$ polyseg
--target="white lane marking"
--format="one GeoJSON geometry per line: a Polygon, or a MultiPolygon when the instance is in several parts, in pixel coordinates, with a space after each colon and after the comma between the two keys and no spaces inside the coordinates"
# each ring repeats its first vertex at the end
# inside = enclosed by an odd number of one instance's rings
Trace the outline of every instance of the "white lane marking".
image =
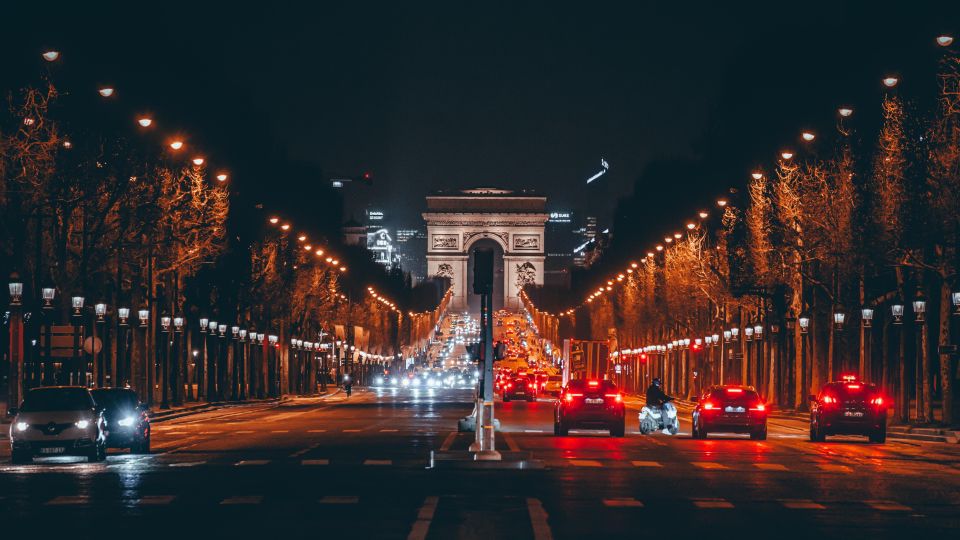
{"type": "Polygon", "coordinates": [[[692,465],[699,468],[707,470],[721,470],[729,468],[720,463],[714,462],[692,462],[692,465]]]}
{"type": "Polygon", "coordinates": [[[362,431],[361,429],[345,429],[341,431],[344,433],[354,433],[362,431]]]}
{"type": "Polygon", "coordinates": [[[175,498],[175,496],[169,495],[148,495],[146,496],[142,496],[135,500],[135,504],[140,505],[163,505],[170,504],[175,498]]]}
{"type": "Polygon", "coordinates": [[[412,528],[408,536],[408,540],[425,540],[431,523],[435,513],[439,498],[436,496],[427,496],[418,513],[417,519],[414,523],[412,528]]]}
{"type": "Polygon", "coordinates": [[[817,466],[822,470],[828,472],[835,472],[848,474],[853,472],[850,467],[844,465],[828,464],[821,464],[817,466]]]}
{"type": "Polygon", "coordinates": [[[269,464],[270,460],[262,459],[257,459],[255,460],[242,460],[236,463],[235,466],[257,466],[269,464]]]}
{"type": "Polygon", "coordinates": [[[440,448],[441,451],[448,451],[452,445],[456,438],[458,432],[450,432],[445,439],[442,444],[440,448]]]}
{"type": "Polygon", "coordinates": [[[763,470],[772,471],[787,471],[789,470],[785,465],[773,463],[755,463],[754,466],[759,469],[763,470]]]}
{"type": "Polygon", "coordinates": [[[662,468],[662,464],[658,462],[654,461],[649,461],[635,460],[631,461],[632,465],[636,467],[645,467],[662,468]]]}
{"type": "Polygon", "coordinates": [[[271,430],[271,433],[289,433],[289,430],[271,430]]]}
{"type": "Polygon", "coordinates": [[[264,496],[255,495],[251,496],[235,496],[229,497],[225,499],[220,502],[221,505],[236,505],[259,504],[262,502],[264,496]]]}
{"type": "Polygon", "coordinates": [[[292,453],[289,457],[294,458],[299,457],[316,448],[320,446],[320,443],[315,444],[292,453]]]}
{"type": "Polygon", "coordinates": [[[90,501],[88,496],[58,496],[50,500],[45,503],[47,505],[73,505],[86,504],[90,501]]]}
{"type": "Polygon", "coordinates": [[[199,434],[202,435],[210,435],[221,434],[224,432],[220,431],[200,431],[199,434]]]}
{"type": "Polygon", "coordinates": [[[360,501],[358,496],[325,496],[320,499],[320,504],[356,504],[360,501]]]}
{"type": "Polygon", "coordinates": [[[165,435],[176,436],[187,435],[188,432],[182,431],[170,431],[163,434],[165,435]]]}
{"type": "Polygon", "coordinates": [[[503,433],[504,439],[510,451],[514,451],[515,452],[520,451],[520,448],[510,433],[503,433]]]}
{"type": "Polygon", "coordinates": [[[330,462],[329,459],[305,459],[301,461],[301,464],[306,466],[323,465],[329,465],[330,462]]]}
{"type": "Polygon", "coordinates": [[[169,467],[188,467],[197,466],[205,463],[205,461],[191,461],[189,462],[185,462],[173,463],[169,464],[169,467]]]}
{"type": "Polygon", "coordinates": [[[524,429],[524,432],[527,433],[543,433],[544,431],[545,430],[535,429],[524,429]]]}
{"type": "Polygon", "coordinates": [[[254,430],[239,430],[234,432],[236,433],[234,434],[251,434],[255,432],[254,430]]]}
{"type": "Polygon", "coordinates": [[[363,461],[363,465],[380,466],[388,466],[393,464],[392,460],[388,459],[367,459],[363,461]]]}
{"type": "Polygon", "coordinates": [[[809,499],[781,499],[779,502],[786,508],[791,509],[814,510],[824,510],[826,507],[809,499]]]}
{"type": "Polygon", "coordinates": [[[602,467],[602,462],[595,460],[578,460],[572,459],[568,461],[572,465],[578,467],[592,467],[596,468],[598,467],[602,467]]]}
{"type": "Polygon", "coordinates": [[[696,498],[691,500],[697,508],[710,509],[730,509],[734,507],[734,505],[725,499],[721,498],[696,498]]]}
{"type": "Polygon", "coordinates": [[[313,429],[306,431],[309,433],[324,433],[328,431],[325,429],[313,429]]]}
{"type": "Polygon", "coordinates": [[[383,433],[392,432],[397,432],[400,430],[396,429],[382,429],[379,431],[383,433]]]}
{"type": "Polygon", "coordinates": [[[626,497],[622,498],[612,498],[603,500],[603,504],[608,507],[635,507],[640,508],[644,507],[644,504],[634,498],[626,497]]]}
{"type": "Polygon", "coordinates": [[[912,511],[912,508],[899,503],[895,501],[875,500],[869,500],[863,502],[876,510],[883,511],[912,511]]]}
{"type": "Polygon", "coordinates": [[[548,521],[548,513],[544,510],[541,500],[534,498],[526,498],[527,505],[534,536],[534,540],[552,540],[553,536],[548,521]]]}

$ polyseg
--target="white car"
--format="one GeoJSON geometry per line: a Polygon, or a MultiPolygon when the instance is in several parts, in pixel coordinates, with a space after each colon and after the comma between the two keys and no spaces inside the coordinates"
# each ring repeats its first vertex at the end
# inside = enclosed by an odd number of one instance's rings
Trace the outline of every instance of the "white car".
{"type": "Polygon", "coordinates": [[[10,427],[11,459],[14,463],[28,463],[36,456],[42,457],[68,455],[87,457],[90,462],[103,461],[106,457],[106,436],[102,412],[87,389],[79,386],[36,387],[28,392],[20,408],[11,408],[7,414],[14,417],[10,427]]]}

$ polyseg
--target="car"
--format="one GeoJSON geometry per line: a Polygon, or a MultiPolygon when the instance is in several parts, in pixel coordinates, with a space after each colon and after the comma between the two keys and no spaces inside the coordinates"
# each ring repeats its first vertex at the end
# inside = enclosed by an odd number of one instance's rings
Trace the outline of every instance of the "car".
{"type": "Polygon", "coordinates": [[[87,389],[79,386],[54,386],[35,388],[28,391],[20,407],[10,409],[7,414],[13,417],[9,434],[11,445],[11,462],[16,463],[29,463],[36,456],[58,456],[67,455],[87,457],[90,462],[103,461],[106,457],[106,437],[102,412],[87,389]]]}
{"type": "Polygon", "coordinates": [[[514,399],[524,399],[529,402],[536,401],[536,385],[533,380],[525,376],[518,376],[516,377],[508,378],[505,383],[501,383],[503,401],[508,402],[514,399]]]}
{"type": "Polygon", "coordinates": [[[887,433],[886,422],[890,401],[876,385],[860,381],[856,376],[846,376],[840,381],[826,383],[818,395],[809,396],[811,402],[810,417],[810,442],[824,442],[828,435],[851,434],[867,436],[871,443],[885,443],[887,433]]]}
{"type": "Polygon", "coordinates": [[[562,380],[562,376],[558,375],[548,375],[543,388],[544,393],[553,396],[559,396],[562,390],[563,385],[562,380]]]}
{"type": "Polygon", "coordinates": [[[151,434],[148,405],[140,402],[135,391],[124,388],[102,388],[90,391],[95,402],[102,410],[107,433],[106,438],[106,444],[108,448],[128,448],[132,454],[146,454],[150,452],[151,434]]]}
{"type": "Polygon", "coordinates": [[[563,390],[560,398],[555,402],[554,421],[554,436],[567,436],[570,429],[587,428],[609,430],[611,437],[623,437],[625,432],[625,407],[622,394],[612,381],[592,379],[572,379],[563,390]]]}
{"type": "Polygon", "coordinates": [[[753,387],[736,385],[719,385],[711,387],[701,394],[692,413],[692,438],[705,440],[710,432],[749,433],[752,440],[765,440],[767,436],[767,427],[768,407],[753,387]]]}

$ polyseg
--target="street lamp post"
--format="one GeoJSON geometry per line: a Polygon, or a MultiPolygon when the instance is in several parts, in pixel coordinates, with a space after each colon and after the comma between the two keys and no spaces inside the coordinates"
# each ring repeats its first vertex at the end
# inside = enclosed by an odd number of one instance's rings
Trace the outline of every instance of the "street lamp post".
{"type": "Polygon", "coordinates": [[[132,386],[129,379],[128,354],[127,345],[128,337],[130,309],[125,307],[121,307],[117,309],[118,317],[117,359],[116,364],[115,384],[118,386],[132,386]]]}
{"type": "Polygon", "coordinates": [[[243,401],[247,399],[247,389],[249,374],[248,364],[249,358],[247,342],[248,330],[238,328],[239,342],[238,360],[239,368],[239,400],[243,401]]]}
{"type": "Polygon", "coordinates": [[[905,359],[906,352],[905,333],[905,329],[903,325],[904,305],[899,301],[891,305],[892,324],[900,328],[898,355],[898,373],[897,404],[899,420],[906,423],[909,419],[909,410],[908,393],[906,385],[906,379],[907,373],[905,359]]]}
{"type": "Polygon", "coordinates": [[[23,397],[23,379],[22,374],[24,363],[24,330],[22,304],[23,283],[19,279],[19,275],[15,273],[10,276],[11,280],[8,285],[10,297],[9,340],[9,354],[8,407],[19,407],[23,397]]]}
{"type": "Polygon", "coordinates": [[[230,349],[233,356],[232,366],[231,400],[239,400],[241,383],[240,378],[240,372],[239,335],[240,327],[235,325],[231,327],[231,342],[230,349]]]}
{"type": "Polygon", "coordinates": [[[207,346],[207,361],[205,369],[206,373],[206,397],[208,402],[217,400],[218,379],[219,375],[218,369],[219,363],[219,347],[214,348],[217,344],[216,333],[219,326],[216,321],[211,320],[208,324],[208,333],[205,339],[205,343],[207,346]]]}
{"type": "Polygon", "coordinates": [[[217,325],[218,339],[219,337],[218,348],[217,385],[217,391],[216,395],[218,401],[223,401],[227,393],[226,384],[229,355],[229,350],[227,346],[227,325],[222,323],[217,325]]]}
{"type": "Polygon", "coordinates": [[[44,334],[43,353],[42,362],[37,362],[43,364],[35,367],[36,373],[35,380],[42,384],[50,384],[53,379],[53,374],[54,364],[52,361],[52,333],[53,313],[54,309],[53,302],[56,293],[56,289],[52,287],[46,287],[42,289],[43,306],[42,304],[44,334]]]}
{"type": "Polygon", "coordinates": [[[131,366],[132,378],[138,382],[136,384],[138,392],[150,407],[154,404],[153,391],[153,370],[148,352],[147,337],[149,316],[150,312],[147,308],[138,310],[139,327],[143,334],[141,342],[141,355],[139,363],[145,372],[143,375],[138,375],[136,367],[137,363],[131,362],[131,366]]]}
{"type": "Polygon", "coordinates": [[[91,350],[94,360],[95,367],[94,370],[97,387],[104,387],[105,371],[103,361],[103,352],[105,341],[105,332],[104,334],[106,309],[107,307],[105,303],[97,303],[94,308],[95,318],[93,327],[94,331],[93,339],[91,341],[91,350]],[[99,338],[101,346],[98,351],[97,347],[97,342],[99,338]]]}
{"type": "Polygon", "coordinates": [[[268,336],[270,363],[270,372],[271,382],[269,392],[270,397],[279,397],[280,377],[280,364],[277,353],[278,336],[272,334],[268,336]]]}
{"type": "Polygon", "coordinates": [[[86,367],[82,365],[81,348],[82,344],[81,339],[83,319],[83,310],[85,299],[83,296],[75,296],[70,299],[73,309],[72,320],[74,332],[73,333],[72,367],[69,377],[69,384],[82,385],[86,385],[85,377],[86,367]]]}
{"type": "Polygon", "coordinates": [[[175,405],[182,405],[184,392],[183,389],[184,383],[187,379],[187,372],[186,359],[184,354],[186,347],[184,347],[183,333],[184,321],[183,317],[173,317],[173,353],[171,361],[171,385],[173,396],[173,401],[175,405]]]}
{"type": "Polygon", "coordinates": [[[170,346],[170,338],[169,333],[170,331],[171,319],[168,315],[161,317],[161,333],[163,341],[162,346],[163,355],[161,367],[161,409],[169,409],[169,368],[170,346]]]}
{"type": "Polygon", "coordinates": [[[872,324],[874,313],[874,309],[865,306],[861,311],[860,343],[861,343],[859,362],[859,378],[866,381],[871,379],[872,370],[868,370],[868,361],[871,357],[872,349],[872,324]]]}
{"type": "Polygon", "coordinates": [[[199,320],[199,326],[201,346],[200,357],[195,368],[196,372],[197,390],[197,400],[202,401],[206,395],[205,385],[207,354],[207,327],[210,319],[202,316],[199,320]]]}
{"type": "Polygon", "coordinates": [[[915,320],[919,327],[917,350],[918,357],[915,363],[916,391],[916,412],[917,422],[924,423],[930,419],[932,415],[931,390],[929,372],[930,374],[927,327],[925,317],[926,302],[924,298],[922,288],[918,287],[916,298],[912,303],[916,317],[915,320]]]}

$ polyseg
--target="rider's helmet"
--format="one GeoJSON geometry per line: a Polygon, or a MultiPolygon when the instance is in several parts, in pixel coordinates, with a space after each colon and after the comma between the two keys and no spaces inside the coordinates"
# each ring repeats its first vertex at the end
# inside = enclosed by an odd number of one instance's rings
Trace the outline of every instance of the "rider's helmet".
{"type": "Polygon", "coordinates": [[[659,388],[662,384],[660,378],[653,378],[652,381],[652,385],[659,388]]]}

